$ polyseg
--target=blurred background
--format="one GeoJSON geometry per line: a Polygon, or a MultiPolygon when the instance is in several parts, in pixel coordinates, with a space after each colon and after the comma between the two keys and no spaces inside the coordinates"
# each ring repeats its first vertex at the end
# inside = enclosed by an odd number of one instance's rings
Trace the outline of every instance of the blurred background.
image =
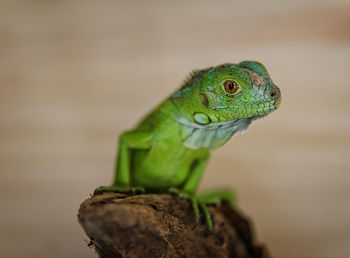
{"type": "Polygon", "coordinates": [[[86,237],[76,218],[79,206],[97,186],[111,183],[119,133],[133,127],[141,117],[176,89],[191,70],[229,62],[236,63],[242,60],[258,60],[266,65],[272,78],[282,91],[282,107],[268,117],[253,124],[244,136],[240,135],[213,153],[201,185],[201,190],[224,186],[234,188],[239,196],[239,208],[253,220],[259,241],[265,243],[274,257],[343,258],[350,256],[350,134],[350,87],[349,83],[350,53],[350,2],[345,0],[243,1],[62,1],[0,1],[0,233],[0,257],[96,257],[93,250],[87,247],[86,237]]]}

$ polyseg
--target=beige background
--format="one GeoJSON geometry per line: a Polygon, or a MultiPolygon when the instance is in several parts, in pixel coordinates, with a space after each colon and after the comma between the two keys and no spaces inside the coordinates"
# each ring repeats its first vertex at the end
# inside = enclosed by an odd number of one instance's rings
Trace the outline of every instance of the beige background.
{"type": "Polygon", "coordinates": [[[281,108],[266,119],[256,122],[244,136],[238,136],[213,154],[201,185],[201,190],[225,185],[234,188],[239,194],[239,207],[254,220],[259,240],[267,244],[274,257],[350,258],[350,135],[350,87],[349,83],[350,53],[350,6],[348,1],[183,1],[67,1],[0,1],[0,185],[0,257],[96,257],[84,241],[85,236],[77,222],[76,216],[79,205],[96,187],[111,182],[118,135],[135,124],[143,115],[177,88],[188,73],[193,69],[246,59],[259,60],[267,66],[274,81],[282,90],[283,99],[281,108]]]}

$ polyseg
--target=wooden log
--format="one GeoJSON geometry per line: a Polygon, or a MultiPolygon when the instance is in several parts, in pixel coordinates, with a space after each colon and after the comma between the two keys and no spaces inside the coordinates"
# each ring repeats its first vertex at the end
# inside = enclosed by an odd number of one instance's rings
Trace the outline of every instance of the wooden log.
{"type": "Polygon", "coordinates": [[[265,248],[255,244],[250,224],[245,218],[227,204],[213,205],[208,207],[213,219],[213,231],[208,230],[203,213],[199,223],[195,222],[193,210],[189,201],[170,194],[148,194],[132,195],[117,193],[104,193],[100,195],[95,195],[83,202],[80,207],[78,217],[80,223],[91,240],[90,245],[94,246],[96,251],[100,257],[211,257],[270,258],[265,248]]]}

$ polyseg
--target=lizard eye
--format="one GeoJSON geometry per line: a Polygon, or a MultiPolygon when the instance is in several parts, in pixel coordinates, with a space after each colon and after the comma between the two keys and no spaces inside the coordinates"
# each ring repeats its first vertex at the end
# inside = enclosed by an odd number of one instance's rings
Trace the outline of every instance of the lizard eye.
{"type": "Polygon", "coordinates": [[[226,80],[223,84],[224,88],[227,93],[232,94],[237,93],[237,92],[239,89],[238,83],[232,80],[226,80]]]}

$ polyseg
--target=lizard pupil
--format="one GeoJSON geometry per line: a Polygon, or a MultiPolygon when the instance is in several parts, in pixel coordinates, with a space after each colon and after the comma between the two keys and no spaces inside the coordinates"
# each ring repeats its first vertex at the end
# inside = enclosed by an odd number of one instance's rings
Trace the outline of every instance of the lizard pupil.
{"type": "Polygon", "coordinates": [[[233,90],[234,89],[234,85],[231,81],[228,86],[230,90],[233,90]]]}

